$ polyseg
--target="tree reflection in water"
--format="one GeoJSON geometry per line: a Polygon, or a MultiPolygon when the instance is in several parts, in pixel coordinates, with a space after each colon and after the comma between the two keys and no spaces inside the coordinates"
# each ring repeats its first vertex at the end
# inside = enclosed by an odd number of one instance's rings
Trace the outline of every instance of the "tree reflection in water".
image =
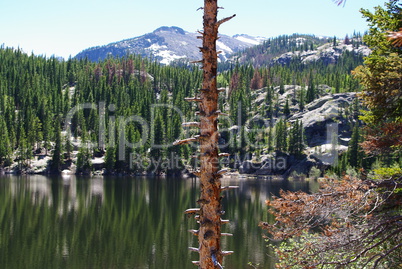
{"type": "MultiPolygon", "coordinates": [[[[197,244],[197,238],[187,231],[195,225],[193,217],[188,218],[183,214],[184,210],[194,206],[198,196],[198,182],[194,179],[123,178],[104,178],[100,177],[90,178],[53,178],[41,176],[2,176],[0,182],[0,268],[105,268],[109,269],[114,268],[194,268],[190,261],[197,258],[197,254],[193,254],[188,250],[188,246],[197,244]]],[[[226,211],[225,218],[232,220],[222,231],[235,234],[230,240],[223,240],[223,249],[234,250],[236,254],[225,259],[225,269],[248,268],[248,262],[259,263],[261,268],[273,268],[258,222],[269,219],[265,202],[273,194],[277,194],[281,188],[294,190],[299,189],[308,190],[309,186],[307,182],[292,182],[275,179],[252,178],[252,179],[227,178],[223,180],[222,185],[239,185],[240,189],[224,192],[223,206],[226,211]]]]}

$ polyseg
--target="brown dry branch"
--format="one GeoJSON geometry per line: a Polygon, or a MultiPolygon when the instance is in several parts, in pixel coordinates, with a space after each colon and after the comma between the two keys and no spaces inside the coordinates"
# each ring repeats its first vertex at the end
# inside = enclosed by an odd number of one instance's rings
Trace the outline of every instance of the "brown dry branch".
{"type": "Polygon", "coordinates": [[[392,41],[392,44],[396,47],[401,47],[402,45],[402,28],[400,28],[399,31],[395,32],[389,32],[388,39],[392,41]]]}
{"type": "Polygon", "coordinates": [[[261,223],[261,227],[268,231],[268,238],[275,241],[285,240],[281,246],[275,248],[279,260],[277,268],[397,268],[380,266],[400,265],[402,261],[401,243],[402,237],[402,229],[401,194],[397,191],[401,184],[402,178],[384,180],[377,182],[361,180],[346,176],[340,180],[326,179],[322,182],[320,190],[316,193],[310,194],[302,192],[281,191],[280,196],[266,202],[270,207],[270,213],[275,216],[275,224],[261,223]]]}

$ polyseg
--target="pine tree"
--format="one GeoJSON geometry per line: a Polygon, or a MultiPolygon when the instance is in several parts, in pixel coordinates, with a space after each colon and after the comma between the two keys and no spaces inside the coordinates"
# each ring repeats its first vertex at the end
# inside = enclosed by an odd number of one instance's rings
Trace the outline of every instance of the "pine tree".
{"type": "Polygon", "coordinates": [[[11,146],[8,135],[8,129],[6,125],[6,123],[3,117],[1,115],[0,118],[0,130],[2,130],[0,133],[0,165],[4,165],[6,166],[10,164],[11,152],[12,154],[11,146]]]}
{"type": "Polygon", "coordinates": [[[270,152],[273,150],[273,136],[272,129],[273,129],[270,125],[265,131],[265,143],[269,153],[270,152]]]}
{"type": "Polygon", "coordinates": [[[303,126],[301,121],[300,123],[297,119],[292,125],[291,130],[290,128],[289,145],[289,153],[299,156],[302,155],[304,148],[304,143],[303,126]]]}
{"type": "Polygon", "coordinates": [[[287,118],[290,114],[289,101],[289,100],[287,97],[286,102],[284,108],[284,114],[287,118]]]}
{"type": "Polygon", "coordinates": [[[288,138],[286,123],[283,119],[281,119],[276,123],[275,127],[275,131],[276,143],[275,150],[285,152],[287,151],[287,136],[288,138]]]}
{"type": "Polygon", "coordinates": [[[79,151],[77,155],[77,161],[76,165],[78,174],[89,174],[92,170],[91,154],[89,148],[89,141],[82,141],[81,145],[80,146],[79,151]]]}
{"type": "Polygon", "coordinates": [[[64,138],[64,146],[66,153],[66,157],[67,161],[70,161],[71,159],[71,154],[74,149],[74,145],[72,144],[71,137],[70,135],[66,135],[64,138]]]}
{"type": "Polygon", "coordinates": [[[316,99],[316,90],[314,84],[313,77],[312,73],[310,73],[309,84],[307,89],[306,98],[306,102],[309,103],[316,99]]]}
{"type": "Polygon", "coordinates": [[[361,160],[359,160],[359,139],[360,135],[359,131],[359,127],[358,123],[355,123],[352,134],[351,139],[349,143],[348,158],[349,165],[353,167],[358,167],[361,162],[361,160]]]}
{"type": "Polygon", "coordinates": [[[299,103],[299,110],[302,111],[304,110],[305,106],[305,88],[303,85],[300,90],[299,103]]]}
{"type": "Polygon", "coordinates": [[[115,147],[108,146],[106,149],[105,161],[105,165],[106,169],[109,174],[113,173],[115,168],[116,156],[115,147]]]}
{"type": "Polygon", "coordinates": [[[285,84],[281,81],[279,89],[279,94],[282,94],[280,95],[284,94],[285,90],[284,85],[285,84]]]}
{"type": "Polygon", "coordinates": [[[52,159],[50,168],[52,172],[57,173],[59,173],[61,168],[62,163],[63,165],[62,152],[62,143],[61,134],[60,121],[58,118],[56,121],[55,135],[56,139],[55,143],[55,147],[53,151],[52,159]]]}

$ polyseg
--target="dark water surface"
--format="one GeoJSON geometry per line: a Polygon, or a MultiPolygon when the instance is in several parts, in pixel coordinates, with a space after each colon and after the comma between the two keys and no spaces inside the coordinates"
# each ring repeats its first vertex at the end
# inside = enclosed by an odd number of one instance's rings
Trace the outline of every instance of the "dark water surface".
{"type": "MultiPolygon", "coordinates": [[[[187,231],[190,229],[197,229],[197,224],[193,217],[188,218],[182,212],[188,208],[197,207],[196,201],[199,195],[198,181],[194,179],[166,178],[168,179],[109,177],[81,178],[77,177],[59,178],[40,176],[0,176],[0,268],[12,269],[35,268],[57,268],[86,269],[90,268],[121,269],[126,268],[191,269],[196,268],[190,260],[198,260],[198,254],[189,252],[188,246],[197,247],[197,238],[187,231]]],[[[236,251],[231,256],[225,257],[225,269],[237,269],[252,268],[248,263],[259,264],[258,268],[272,268],[272,263],[266,243],[262,237],[263,231],[258,227],[258,223],[269,218],[264,201],[270,198],[271,194],[278,194],[279,189],[309,189],[308,182],[291,182],[277,179],[245,178],[223,179],[223,185],[239,185],[239,189],[224,192],[224,217],[232,222],[223,226],[223,232],[233,233],[234,237],[224,237],[223,242],[223,249],[236,251]]]]}

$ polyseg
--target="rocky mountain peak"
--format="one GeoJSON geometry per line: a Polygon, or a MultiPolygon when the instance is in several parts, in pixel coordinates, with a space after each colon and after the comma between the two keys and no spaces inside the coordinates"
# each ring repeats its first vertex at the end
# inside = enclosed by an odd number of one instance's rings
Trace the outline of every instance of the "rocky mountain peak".
{"type": "Polygon", "coordinates": [[[162,26],[153,31],[154,34],[160,34],[164,32],[167,32],[175,34],[185,35],[186,33],[182,28],[175,26],[162,26]]]}
{"type": "MultiPolygon", "coordinates": [[[[150,33],[140,36],[112,43],[105,45],[87,49],[75,56],[78,58],[83,58],[88,57],[89,60],[96,61],[105,59],[110,55],[117,57],[124,56],[128,54],[139,54],[146,57],[151,57],[163,64],[169,64],[179,60],[192,61],[201,59],[201,54],[198,50],[202,43],[200,39],[197,39],[198,33],[192,32],[188,32],[177,26],[162,26],[150,33]]],[[[217,49],[223,52],[219,55],[221,61],[225,61],[232,54],[261,43],[264,39],[260,37],[255,38],[247,35],[238,35],[234,37],[221,34],[217,44],[217,49]]]]}

